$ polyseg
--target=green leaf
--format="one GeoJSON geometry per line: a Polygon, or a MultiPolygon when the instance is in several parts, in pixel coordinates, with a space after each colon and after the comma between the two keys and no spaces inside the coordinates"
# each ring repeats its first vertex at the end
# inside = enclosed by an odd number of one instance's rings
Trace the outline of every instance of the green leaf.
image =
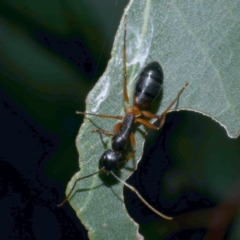
{"type": "MultiPolygon", "coordinates": [[[[186,82],[190,84],[183,93],[178,104],[178,109],[187,109],[203,113],[218,121],[227,131],[229,136],[236,137],[240,131],[240,89],[239,80],[240,72],[239,43],[240,33],[239,14],[240,2],[230,2],[222,1],[216,2],[202,1],[198,3],[190,1],[182,1],[181,3],[165,1],[136,0],[130,2],[126,10],[127,18],[127,46],[128,90],[130,99],[132,99],[135,82],[140,71],[145,64],[153,60],[159,61],[163,68],[165,76],[161,104],[159,98],[154,105],[155,112],[159,114],[166,108],[186,82]]],[[[74,192],[70,198],[70,202],[81,221],[88,230],[90,239],[139,239],[138,226],[127,214],[123,201],[122,184],[103,174],[97,174],[90,178],[78,182],[74,192]]],[[[90,112],[111,115],[124,115],[123,93],[122,89],[123,81],[123,18],[116,36],[111,59],[104,74],[88,96],[87,101],[86,112],[90,112]]],[[[81,127],[77,140],[77,146],[80,157],[79,161],[81,169],[79,173],[75,174],[68,186],[67,193],[71,189],[76,178],[90,174],[98,170],[98,162],[101,155],[105,150],[111,147],[111,139],[105,136],[91,133],[92,129],[100,128],[110,132],[116,124],[116,120],[87,116],[81,127]]],[[[130,176],[141,156],[145,129],[139,125],[134,131],[137,144],[137,149],[134,158],[128,162],[121,172],[120,176],[124,181],[130,176]]]]}

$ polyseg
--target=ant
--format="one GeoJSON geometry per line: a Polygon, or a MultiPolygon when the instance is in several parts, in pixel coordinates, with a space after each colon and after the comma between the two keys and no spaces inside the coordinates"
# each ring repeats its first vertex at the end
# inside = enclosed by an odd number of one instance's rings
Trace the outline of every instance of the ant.
{"type": "Polygon", "coordinates": [[[127,90],[127,78],[126,55],[126,14],[124,20],[124,44],[123,49],[124,71],[123,94],[125,105],[126,116],[116,116],[81,112],[77,111],[76,114],[97,116],[103,118],[109,118],[122,120],[116,124],[112,133],[102,130],[103,129],[92,130],[92,132],[98,132],[112,137],[112,148],[105,151],[100,158],[99,163],[99,170],[89,175],[83,177],[77,178],[71,190],[66,197],[58,206],[62,206],[67,201],[73,190],[77,182],[86,178],[90,177],[103,171],[111,175],[121,182],[138,196],[145,205],[158,215],[170,221],[172,218],[161,213],[151,206],[139,193],[136,189],[119,178],[114,172],[121,165],[127,162],[134,156],[136,149],[136,143],[134,135],[132,131],[133,126],[135,123],[139,123],[150,129],[159,130],[164,125],[166,115],[174,104],[179,98],[184,89],[188,86],[187,82],[178,93],[175,99],[173,100],[162,114],[158,116],[148,111],[144,110],[159,94],[162,88],[163,80],[164,77],[162,68],[158,62],[154,61],[146,65],[141,72],[135,87],[134,98],[134,105],[130,106],[127,90]],[[133,150],[125,159],[122,153],[126,148],[129,142],[130,140],[133,150]],[[159,126],[156,126],[141,117],[152,119],[159,119],[159,126]]]}

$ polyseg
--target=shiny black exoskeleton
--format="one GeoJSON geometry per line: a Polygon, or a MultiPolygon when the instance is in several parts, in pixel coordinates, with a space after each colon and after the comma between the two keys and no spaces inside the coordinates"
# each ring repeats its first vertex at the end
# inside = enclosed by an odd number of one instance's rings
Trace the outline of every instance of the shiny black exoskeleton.
{"type": "Polygon", "coordinates": [[[120,152],[114,152],[113,150],[109,149],[102,154],[102,155],[99,161],[99,169],[103,169],[108,172],[114,170],[116,170],[118,167],[118,163],[122,161],[122,153],[120,152]]]}
{"type": "Polygon", "coordinates": [[[128,142],[128,141],[130,134],[131,130],[132,132],[132,127],[134,123],[134,116],[131,114],[126,114],[125,118],[124,119],[118,132],[115,133],[112,138],[112,149],[115,151],[122,151],[125,149],[128,142]]]}
{"type": "Polygon", "coordinates": [[[135,121],[135,118],[139,116],[139,108],[143,108],[148,107],[151,102],[157,97],[160,92],[162,88],[163,80],[164,77],[162,68],[158,62],[154,61],[146,65],[141,72],[135,86],[134,99],[134,104],[133,108],[129,111],[124,118],[122,123],[118,131],[113,134],[112,141],[112,148],[105,151],[102,155],[99,161],[99,169],[103,168],[107,171],[111,171],[117,168],[119,163],[124,162],[123,156],[121,152],[125,149],[129,141],[130,134],[132,130],[132,127],[135,121]],[[137,112],[135,108],[137,108],[137,112]]]}
{"type": "Polygon", "coordinates": [[[158,62],[154,61],[145,66],[145,67],[142,71],[137,82],[135,87],[134,98],[134,102],[138,107],[143,108],[149,106],[150,103],[157,97],[160,92],[161,91],[164,77],[162,68],[158,62]]]}

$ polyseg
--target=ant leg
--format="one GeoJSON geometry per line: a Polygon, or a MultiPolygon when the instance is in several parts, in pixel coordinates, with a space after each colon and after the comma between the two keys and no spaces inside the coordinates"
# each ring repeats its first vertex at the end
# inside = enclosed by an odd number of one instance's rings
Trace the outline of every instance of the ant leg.
{"type": "Polygon", "coordinates": [[[140,123],[146,127],[154,130],[158,130],[161,128],[157,127],[151,123],[143,119],[139,118],[138,117],[135,121],[140,123]]]}
{"type": "Polygon", "coordinates": [[[159,118],[159,116],[152,113],[148,111],[141,111],[141,112],[144,117],[151,118],[151,119],[154,118],[159,118]]]}
{"type": "Polygon", "coordinates": [[[99,114],[89,113],[77,111],[76,110],[76,114],[83,115],[90,115],[97,116],[103,118],[110,118],[122,120],[124,117],[123,116],[119,116],[107,115],[99,114]]]}
{"type": "Polygon", "coordinates": [[[120,122],[116,124],[114,128],[113,133],[107,132],[109,131],[105,131],[102,129],[98,129],[92,130],[92,133],[98,132],[103,134],[107,136],[113,136],[114,134],[114,133],[118,132],[122,124],[122,122],[120,122]]]}
{"type": "Polygon", "coordinates": [[[128,184],[121,179],[116,176],[111,170],[110,172],[116,179],[122,183],[137,195],[144,204],[154,212],[161,217],[167,220],[172,220],[172,217],[167,216],[158,211],[149,204],[140,194],[134,187],[128,184]]]}
{"type": "Polygon", "coordinates": [[[162,127],[165,122],[165,117],[168,112],[175,103],[177,101],[184,90],[188,85],[188,82],[186,82],[184,86],[182,88],[178,93],[174,100],[172,101],[166,109],[159,117],[160,120],[159,129],[162,127]]]}
{"type": "Polygon", "coordinates": [[[126,14],[124,17],[124,41],[123,52],[124,74],[124,83],[123,87],[124,99],[127,105],[129,105],[129,99],[127,91],[127,73],[126,58],[126,14]]]}
{"type": "Polygon", "coordinates": [[[159,118],[160,122],[159,126],[157,127],[154,125],[143,119],[139,118],[136,119],[136,121],[142,124],[147,127],[152,129],[157,130],[161,129],[165,122],[165,117],[168,112],[175,103],[179,98],[184,89],[188,86],[188,83],[186,83],[183,87],[178,93],[176,97],[169,105],[165,111],[159,116],[156,115],[151,113],[152,112],[145,111],[141,111],[143,116],[147,117],[148,118],[159,118]]]}
{"type": "Polygon", "coordinates": [[[74,189],[77,182],[81,180],[92,176],[104,170],[104,168],[102,168],[98,171],[83,177],[77,178],[74,183],[70,191],[67,195],[65,199],[59,204],[56,206],[60,207],[64,205],[68,200],[71,194],[74,189]]]}
{"type": "Polygon", "coordinates": [[[131,132],[130,135],[130,141],[133,148],[133,150],[127,157],[125,161],[126,162],[130,160],[134,155],[136,151],[136,143],[134,134],[131,132]]]}
{"type": "Polygon", "coordinates": [[[96,129],[91,131],[93,132],[91,133],[96,133],[97,132],[103,134],[107,136],[113,136],[113,133],[111,133],[107,131],[105,131],[101,129],[96,129]]]}
{"type": "Polygon", "coordinates": [[[122,122],[117,123],[114,127],[113,132],[114,134],[118,132],[120,129],[122,125],[122,122]]]}

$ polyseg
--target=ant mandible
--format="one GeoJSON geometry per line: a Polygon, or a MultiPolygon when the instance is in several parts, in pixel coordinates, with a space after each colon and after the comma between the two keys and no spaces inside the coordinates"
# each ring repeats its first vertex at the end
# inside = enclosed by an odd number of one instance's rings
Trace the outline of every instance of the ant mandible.
{"type": "Polygon", "coordinates": [[[77,178],[72,188],[65,199],[58,205],[60,207],[67,201],[73,190],[77,182],[81,180],[92,176],[100,172],[104,171],[111,175],[121,182],[138,196],[145,205],[158,215],[170,221],[172,218],[161,213],[151,206],[139,193],[136,189],[119,178],[113,171],[119,168],[119,164],[123,164],[129,160],[134,156],[136,149],[136,143],[134,135],[132,131],[133,126],[135,123],[139,123],[150,129],[159,130],[164,124],[166,115],[174,104],[179,98],[181,94],[188,84],[187,82],[178,93],[175,99],[173,100],[162,114],[158,116],[148,111],[144,110],[158,95],[162,89],[163,79],[163,71],[159,63],[155,61],[151,62],[145,66],[141,72],[135,87],[134,98],[134,105],[130,106],[127,90],[127,78],[126,55],[126,14],[124,20],[124,44],[123,49],[124,71],[123,94],[125,105],[126,116],[115,116],[82,112],[76,111],[77,114],[97,116],[103,118],[109,118],[121,120],[123,121],[117,123],[114,128],[113,133],[99,129],[91,132],[99,132],[108,136],[112,136],[112,148],[105,151],[100,158],[99,163],[99,171],[83,177],[77,178]],[[130,139],[133,150],[125,159],[123,153],[129,142],[130,139]],[[159,119],[159,126],[156,126],[141,117],[152,119],[159,119]]]}

